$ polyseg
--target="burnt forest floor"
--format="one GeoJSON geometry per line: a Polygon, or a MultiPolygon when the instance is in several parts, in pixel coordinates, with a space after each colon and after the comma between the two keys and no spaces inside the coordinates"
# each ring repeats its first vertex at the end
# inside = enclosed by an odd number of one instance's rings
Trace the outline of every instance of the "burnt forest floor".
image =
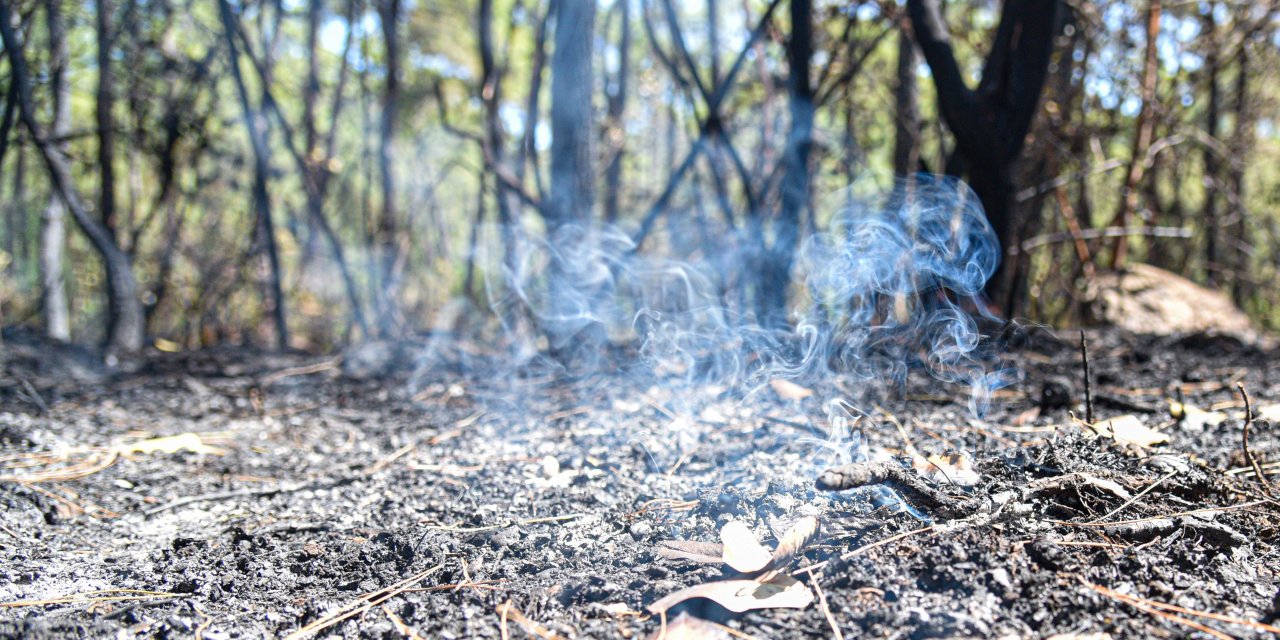
{"type": "Polygon", "coordinates": [[[762,385],[750,393],[714,386],[629,382],[618,374],[567,380],[563,375],[456,376],[445,369],[373,375],[350,353],[346,359],[224,351],[153,355],[128,374],[103,372],[91,357],[16,334],[0,347],[0,637],[296,638],[312,633],[340,638],[1270,637],[1280,624],[1280,508],[1267,497],[1242,449],[1242,382],[1259,416],[1251,425],[1250,449],[1264,473],[1280,470],[1280,362],[1274,353],[1225,337],[1146,338],[1104,331],[1090,333],[1095,413],[1099,419],[1133,415],[1116,428],[1117,440],[1073,422],[1069,411],[1083,418],[1080,351],[1071,337],[1043,334],[1007,357],[1025,372],[1025,381],[996,394],[982,419],[970,416],[964,391],[918,377],[859,406],[866,414],[854,424],[873,460],[962,452],[906,478],[928,494],[879,487],[825,493],[813,487],[833,447],[827,442],[829,402],[857,391],[847,379],[800,386],[762,385]],[[819,597],[803,608],[764,608],[738,613],[695,597],[657,616],[646,608],[683,588],[742,576],[714,560],[725,523],[744,522],[767,548],[806,515],[820,523],[815,537],[782,568],[819,597]],[[969,462],[977,484],[947,484],[969,462]],[[701,563],[670,551],[711,548],[701,563]],[[950,509],[920,497],[940,494],[950,509]]]}

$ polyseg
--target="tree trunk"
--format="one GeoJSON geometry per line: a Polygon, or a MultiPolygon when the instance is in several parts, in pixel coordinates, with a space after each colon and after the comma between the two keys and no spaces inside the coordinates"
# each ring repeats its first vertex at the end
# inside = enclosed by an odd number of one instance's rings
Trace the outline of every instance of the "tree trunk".
{"type": "MultiPolygon", "coordinates": [[[[1046,77],[1062,2],[1058,0],[1005,0],[995,38],[977,90],[968,87],[955,57],[937,0],[908,0],[907,6],[916,39],[933,75],[940,112],[957,143],[946,172],[958,176],[964,173],[979,198],[1003,250],[1008,253],[1014,244],[1014,172],[1030,123],[1035,116],[1046,77]]],[[[1004,259],[987,285],[986,292],[995,301],[1003,303],[1009,289],[1004,259]]]]}
{"type": "Polygon", "coordinates": [[[894,174],[898,176],[910,176],[918,171],[920,127],[918,88],[916,77],[917,56],[914,43],[905,27],[899,34],[898,43],[898,56],[896,72],[896,83],[894,92],[896,109],[893,161],[894,174]]]}
{"type": "Polygon", "coordinates": [[[555,30],[555,46],[551,63],[552,84],[550,193],[544,212],[549,230],[553,231],[565,224],[589,219],[594,205],[594,173],[592,165],[592,140],[594,133],[592,122],[592,56],[596,3],[581,1],[563,1],[558,3],[555,30]]]}
{"type": "Polygon", "coordinates": [[[813,13],[811,0],[790,0],[791,33],[786,48],[789,69],[788,82],[790,129],[785,150],[780,209],[774,223],[774,242],[765,255],[762,275],[758,281],[757,306],[758,321],[764,326],[781,326],[787,322],[787,297],[790,281],[790,274],[798,238],[801,217],[809,205],[809,163],[814,121],[814,91],[810,77],[811,60],[813,55],[813,13]]]}
{"type": "MultiPolygon", "coordinates": [[[[620,7],[619,63],[608,98],[608,123],[609,139],[614,148],[609,164],[606,169],[604,207],[605,220],[610,223],[616,223],[619,215],[619,203],[621,187],[622,166],[625,154],[625,132],[623,124],[627,98],[627,87],[630,71],[631,27],[631,2],[627,0],[618,0],[620,7]]],[[[713,19],[709,25],[712,46],[715,47],[715,23],[713,19]]],[[[719,59],[713,53],[713,60],[719,59]]]]}
{"type": "Polygon", "coordinates": [[[383,336],[392,334],[396,331],[398,277],[396,265],[399,261],[398,236],[398,217],[396,204],[395,151],[395,139],[400,97],[400,47],[398,35],[401,7],[401,0],[380,0],[378,7],[383,38],[386,68],[380,129],[379,156],[382,197],[382,206],[378,227],[377,240],[380,263],[380,289],[378,293],[378,325],[383,336]]]}
{"type": "Polygon", "coordinates": [[[115,234],[117,225],[116,212],[114,169],[114,120],[112,112],[114,85],[111,45],[113,38],[111,26],[111,0],[98,0],[96,9],[97,79],[96,102],[95,109],[98,140],[97,166],[100,180],[99,203],[99,216],[108,230],[115,234]]]}
{"type": "MultiPolygon", "coordinates": [[[[66,237],[63,202],[58,194],[54,193],[50,197],[43,216],[40,238],[40,271],[42,286],[42,308],[46,335],[56,340],[70,341],[70,322],[64,276],[64,252],[66,237]]],[[[71,115],[71,94],[67,71],[69,57],[64,20],[60,3],[51,1],[46,7],[50,55],[50,80],[53,96],[53,120],[50,132],[60,153],[66,155],[65,138],[70,131],[71,115]]]]}
{"type": "Polygon", "coordinates": [[[31,86],[21,45],[13,29],[9,4],[0,1],[0,37],[10,61],[11,80],[18,88],[20,118],[40,152],[53,184],[53,190],[61,196],[76,223],[86,235],[103,260],[107,275],[108,299],[113,318],[107,338],[108,356],[140,350],[144,342],[145,318],[129,257],[119,247],[109,229],[98,219],[91,216],[74,186],[68,161],[53,144],[36,121],[31,96],[31,86]]]}
{"type": "Polygon", "coordinates": [[[270,167],[269,153],[261,122],[250,102],[248,93],[239,65],[239,53],[236,45],[235,20],[227,0],[219,0],[220,10],[229,57],[229,61],[254,159],[253,199],[258,231],[265,248],[269,269],[272,308],[277,348],[284,349],[289,345],[289,335],[286,314],[286,305],[282,289],[282,274],[275,237],[270,198],[267,189],[267,179],[270,167]]]}

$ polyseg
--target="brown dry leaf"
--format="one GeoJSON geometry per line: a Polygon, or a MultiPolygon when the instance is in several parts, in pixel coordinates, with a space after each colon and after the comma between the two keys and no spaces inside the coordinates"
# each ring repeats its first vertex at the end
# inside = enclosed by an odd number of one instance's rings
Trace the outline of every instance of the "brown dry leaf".
{"type": "Polygon", "coordinates": [[[724,545],[716,543],[676,540],[659,541],[658,555],[664,558],[687,560],[704,564],[718,564],[723,562],[724,545]]]}
{"type": "Polygon", "coordinates": [[[786,566],[806,546],[811,542],[818,532],[819,524],[817,518],[812,516],[805,516],[796,521],[781,538],[767,566],[771,569],[778,569],[786,566]]]}
{"type": "Polygon", "coordinates": [[[1097,422],[1087,428],[1101,436],[1111,438],[1120,443],[1129,444],[1141,447],[1147,447],[1168,442],[1167,435],[1145,426],[1138,417],[1130,414],[1120,416],[1097,422]]]}
{"type": "Polygon", "coordinates": [[[687,613],[682,613],[664,627],[660,627],[650,638],[650,640],[724,640],[729,638],[729,634],[716,624],[692,616],[687,613]]]}
{"type": "Polygon", "coordinates": [[[721,529],[720,534],[723,545],[722,557],[725,564],[742,573],[750,573],[758,571],[764,568],[769,564],[773,554],[757,540],[756,536],[746,524],[739,521],[731,521],[721,529]]]}
{"type": "Polygon", "coordinates": [[[810,397],[814,394],[813,390],[795,383],[791,381],[779,378],[775,378],[769,382],[770,386],[778,396],[785,400],[801,400],[810,397]]]}
{"type": "Polygon", "coordinates": [[[655,602],[646,608],[652,613],[661,614],[680,603],[693,598],[707,598],[729,610],[738,613],[750,610],[770,608],[788,608],[803,609],[811,604],[814,597],[812,592],[804,583],[784,575],[764,583],[753,580],[733,580],[705,583],[677,591],[655,602]]]}

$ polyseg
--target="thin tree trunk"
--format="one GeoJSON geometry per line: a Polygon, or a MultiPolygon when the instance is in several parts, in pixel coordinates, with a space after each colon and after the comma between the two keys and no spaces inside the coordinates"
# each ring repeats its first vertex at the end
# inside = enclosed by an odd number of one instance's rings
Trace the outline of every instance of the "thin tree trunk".
{"type": "Polygon", "coordinates": [[[814,118],[814,91],[810,77],[811,60],[813,55],[813,14],[811,0],[790,0],[791,33],[787,44],[789,105],[791,122],[784,159],[785,171],[781,188],[781,206],[774,224],[774,243],[766,253],[763,273],[757,284],[758,320],[767,327],[786,323],[787,295],[801,217],[809,205],[809,164],[814,118]]]}
{"type": "MultiPolygon", "coordinates": [[[[1216,285],[1218,278],[1216,266],[1221,264],[1219,253],[1220,220],[1219,216],[1221,181],[1221,173],[1218,161],[1218,150],[1205,145],[1201,151],[1204,168],[1205,195],[1201,213],[1205,231],[1205,258],[1207,269],[1207,285],[1212,286],[1216,285]]],[[[1202,28],[1209,42],[1204,63],[1207,94],[1205,113],[1205,134],[1216,140],[1220,134],[1221,102],[1219,88],[1220,59],[1217,49],[1218,34],[1212,5],[1202,16],[1202,28]]]]}
{"type": "MultiPolygon", "coordinates": [[[[605,212],[605,220],[610,223],[615,223],[619,216],[619,203],[622,180],[621,180],[625,150],[625,129],[623,125],[628,93],[627,88],[630,72],[631,26],[631,0],[617,0],[620,4],[619,63],[608,100],[608,128],[614,149],[609,165],[606,169],[604,206],[605,212]]],[[[709,27],[713,50],[713,61],[718,60],[718,56],[714,54],[716,44],[715,23],[713,18],[709,27]]],[[[713,84],[718,76],[718,71],[713,71],[713,84]]],[[[718,65],[713,64],[713,70],[718,70],[718,65]]],[[[715,0],[709,0],[713,8],[715,0]]]]}
{"type": "Polygon", "coordinates": [[[900,31],[898,42],[898,56],[896,72],[896,83],[894,92],[896,109],[893,165],[895,176],[908,176],[917,172],[919,163],[919,141],[921,129],[918,102],[918,84],[916,78],[917,57],[915,49],[915,44],[906,28],[900,31]]]}
{"type": "Polygon", "coordinates": [[[111,0],[98,0],[96,10],[97,74],[96,104],[95,108],[98,142],[97,166],[100,184],[98,213],[104,224],[114,235],[117,227],[114,170],[114,120],[112,112],[114,85],[112,58],[111,0]]]}
{"type": "MultiPolygon", "coordinates": [[[[1123,185],[1119,206],[1111,226],[1127,227],[1139,204],[1139,186],[1146,169],[1145,158],[1153,137],[1155,99],[1158,74],[1157,40],[1159,33],[1162,5],[1161,0],[1149,0],[1146,18],[1146,43],[1141,89],[1142,106],[1137,117],[1130,161],[1123,185]]],[[[1128,236],[1117,237],[1111,264],[1111,269],[1122,269],[1126,263],[1128,251],[1128,236]]]]}
{"type": "Polygon", "coordinates": [[[592,165],[592,141],[594,129],[592,125],[591,92],[593,87],[592,58],[595,12],[595,2],[563,1],[558,4],[555,34],[555,47],[551,64],[552,84],[551,127],[551,179],[549,199],[544,212],[549,229],[553,230],[567,223],[589,219],[594,205],[594,173],[592,165]]]}
{"type": "MultiPolygon", "coordinates": [[[[70,322],[64,275],[64,251],[66,239],[64,205],[59,195],[54,192],[45,208],[40,235],[40,271],[42,286],[42,308],[46,335],[56,340],[70,341],[70,322]]],[[[46,7],[50,55],[50,79],[53,95],[53,120],[50,132],[60,153],[66,155],[66,144],[63,140],[70,130],[71,114],[71,94],[67,71],[69,57],[64,20],[60,3],[51,1],[46,7]]]]}
{"type": "Polygon", "coordinates": [[[382,197],[382,205],[377,237],[380,265],[381,288],[378,292],[378,325],[383,335],[394,334],[398,310],[396,306],[398,280],[396,266],[399,262],[397,196],[395,171],[395,139],[400,97],[400,49],[398,33],[401,7],[401,0],[380,0],[378,6],[383,37],[386,68],[380,129],[379,157],[382,197]]]}
{"type": "Polygon", "coordinates": [[[236,45],[235,20],[227,0],[219,0],[220,10],[229,57],[229,61],[254,159],[254,176],[252,190],[258,230],[265,248],[268,261],[272,308],[277,347],[281,349],[287,348],[289,340],[285,301],[282,288],[283,276],[278,254],[271,211],[271,203],[267,188],[267,178],[269,171],[269,151],[260,120],[250,102],[248,93],[239,65],[239,51],[236,45]]]}

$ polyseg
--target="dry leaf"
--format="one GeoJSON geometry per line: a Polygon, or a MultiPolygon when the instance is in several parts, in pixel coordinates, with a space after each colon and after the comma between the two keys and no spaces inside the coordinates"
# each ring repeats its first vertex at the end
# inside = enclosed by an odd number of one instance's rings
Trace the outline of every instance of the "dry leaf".
{"type": "Polygon", "coordinates": [[[1253,416],[1255,420],[1265,420],[1273,422],[1280,422],[1280,404],[1273,404],[1256,408],[1253,412],[1253,416]]]}
{"type": "Polygon", "coordinates": [[[978,483],[979,476],[973,469],[972,462],[968,457],[960,453],[931,455],[927,457],[915,456],[912,461],[916,471],[936,482],[953,484],[963,486],[972,486],[978,483]]]}
{"type": "Polygon", "coordinates": [[[814,391],[788,380],[777,378],[770,381],[769,384],[776,394],[785,400],[802,400],[813,395],[814,391]]]}
{"type": "Polygon", "coordinates": [[[769,563],[773,554],[756,539],[755,535],[746,524],[739,521],[731,521],[721,529],[720,534],[723,545],[722,557],[725,564],[742,573],[750,573],[758,571],[766,567],[769,563]]]}
{"type": "Polygon", "coordinates": [[[724,545],[717,543],[675,540],[659,541],[658,556],[669,559],[681,559],[706,564],[718,564],[723,562],[723,555],[724,545]]]}
{"type": "Polygon", "coordinates": [[[664,627],[660,627],[650,638],[650,640],[724,640],[729,638],[729,634],[716,624],[692,616],[687,613],[682,613],[664,627]]]}
{"type": "Polygon", "coordinates": [[[164,453],[172,454],[184,450],[190,451],[195,453],[213,455],[223,455],[227,453],[225,449],[211,446],[205,443],[198,434],[189,432],[177,435],[153,438],[125,444],[118,446],[117,450],[121,455],[164,453]]]}
{"type": "Polygon", "coordinates": [[[764,583],[753,580],[733,580],[705,583],[677,591],[655,602],[646,608],[652,613],[661,614],[680,603],[693,598],[707,598],[736,613],[765,608],[788,608],[803,609],[813,602],[813,594],[807,586],[791,577],[783,575],[764,583]]]}
{"type": "Polygon", "coordinates": [[[1189,404],[1174,401],[1170,401],[1170,417],[1180,420],[1185,427],[1198,431],[1206,426],[1212,426],[1220,424],[1228,418],[1228,414],[1221,412],[1204,410],[1189,404]]]}
{"type": "Polygon", "coordinates": [[[1143,447],[1147,447],[1168,442],[1168,438],[1165,434],[1145,426],[1135,415],[1127,414],[1098,422],[1088,427],[1095,433],[1101,436],[1111,438],[1118,442],[1143,447]]]}
{"type": "Polygon", "coordinates": [[[819,525],[817,518],[810,516],[805,516],[796,521],[781,538],[767,566],[771,569],[778,569],[786,566],[803,548],[809,544],[817,534],[819,525]]]}

